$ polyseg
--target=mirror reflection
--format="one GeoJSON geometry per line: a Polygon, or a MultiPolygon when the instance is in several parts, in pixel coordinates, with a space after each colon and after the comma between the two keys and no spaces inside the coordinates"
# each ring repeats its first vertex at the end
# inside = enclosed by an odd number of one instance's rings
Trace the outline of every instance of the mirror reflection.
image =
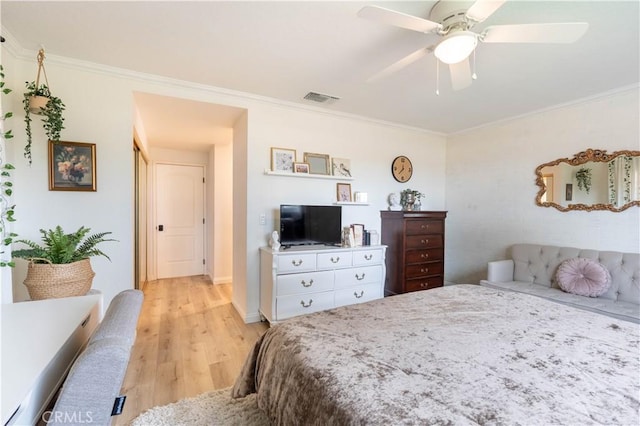
{"type": "Polygon", "coordinates": [[[554,207],[560,211],[581,210],[599,210],[622,211],[632,206],[640,206],[640,151],[617,151],[609,155],[603,150],[589,149],[577,154],[572,158],[564,158],[540,165],[536,169],[536,184],[540,187],[536,199],[536,204],[545,207],[554,207]]]}

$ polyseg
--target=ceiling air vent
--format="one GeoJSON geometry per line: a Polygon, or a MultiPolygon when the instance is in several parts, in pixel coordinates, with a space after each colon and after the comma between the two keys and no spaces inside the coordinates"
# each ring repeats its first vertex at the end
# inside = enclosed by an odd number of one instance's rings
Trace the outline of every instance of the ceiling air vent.
{"type": "Polygon", "coordinates": [[[313,92],[308,92],[304,97],[305,100],[308,100],[320,103],[330,104],[340,99],[340,98],[334,96],[313,92]]]}

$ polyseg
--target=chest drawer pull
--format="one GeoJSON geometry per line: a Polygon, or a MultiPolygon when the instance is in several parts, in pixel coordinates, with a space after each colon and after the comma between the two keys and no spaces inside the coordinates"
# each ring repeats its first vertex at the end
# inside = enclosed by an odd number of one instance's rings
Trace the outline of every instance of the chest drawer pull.
{"type": "Polygon", "coordinates": [[[296,262],[295,258],[293,261],[292,259],[292,264],[297,267],[298,266],[302,265],[303,261],[302,259],[297,260],[296,262]]]}
{"type": "Polygon", "coordinates": [[[313,299],[310,299],[308,303],[306,305],[305,303],[302,299],[300,303],[304,308],[309,308],[312,304],[313,303],[313,299]]]}
{"type": "Polygon", "coordinates": [[[355,277],[358,281],[359,281],[363,280],[365,277],[365,273],[363,273],[359,276],[356,272],[355,277]]]}
{"type": "Polygon", "coordinates": [[[421,229],[428,229],[429,227],[429,225],[422,224],[421,227],[421,229]]]}
{"type": "Polygon", "coordinates": [[[309,287],[313,285],[313,279],[310,279],[308,283],[304,280],[301,281],[301,285],[306,288],[307,287],[309,287]]]}
{"type": "Polygon", "coordinates": [[[364,290],[361,290],[360,294],[358,296],[357,292],[353,291],[355,292],[353,293],[355,297],[359,299],[360,298],[362,298],[364,294],[364,290]]]}
{"type": "Polygon", "coordinates": [[[424,239],[420,241],[422,242],[420,243],[424,244],[428,244],[429,242],[429,241],[427,238],[426,240],[424,239]]]}
{"type": "Polygon", "coordinates": [[[334,264],[339,262],[340,261],[340,257],[339,256],[335,258],[333,257],[330,258],[331,262],[334,263],[334,264]]]}
{"type": "Polygon", "coordinates": [[[365,260],[371,260],[373,257],[373,255],[371,254],[365,254],[364,256],[365,260]]]}
{"type": "Polygon", "coordinates": [[[421,272],[424,273],[428,273],[429,271],[429,269],[427,268],[421,268],[421,272]]]}
{"type": "Polygon", "coordinates": [[[427,253],[422,253],[421,256],[421,258],[426,259],[430,258],[429,257],[429,254],[427,253]]]}

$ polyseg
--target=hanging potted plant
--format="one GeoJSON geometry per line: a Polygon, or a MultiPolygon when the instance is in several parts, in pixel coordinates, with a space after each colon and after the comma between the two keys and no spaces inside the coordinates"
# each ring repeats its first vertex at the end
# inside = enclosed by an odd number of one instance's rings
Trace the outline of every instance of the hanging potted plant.
{"type": "Polygon", "coordinates": [[[18,239],[14,242],[26,244],[29,248],[16,250],[12,254],[14,258],[21,258],[29,261],[27,276],[24,283],[28,290],[32,300],[85,295],[90,290],[94,274],[90,262],[90,257],[97,256],[103,256],[110,260],[109,256],[96,247],[103,242],[116,240],[104,238],[112,232],[105,232],[89,235],[90,228],[81,227],[74,233],[66,234],[61,227],[57,226],[54,230],[40,230],[43,246],[31,240],[18,239]]]}
{"type": "Polygon", "coordinates": [[[32,119],[31,114],[43,115],[43,126],[48,139],[55,142],[59,141],[61,132],[64,128],[63,124],[64,120],[63,113],[65,106],[61,99],[52,95],[44,66],[44,50],[40,49],[37,57],[39,66],[36,80],[31,82],[26,82],[26,90],[23,96],[23,103],[25,114],[25,127],[27,138],[24,155],[31,165],[31,156],[32,136],[31,125],[32,119]],[[40,77],[42,71],[46,84],[40,84],[40,77]]]}
{"type": "Polygon", "coordinates": [[[591,182],[592,176],[591,169],[585,167],[581,167],[576,173],[576,178],[579,190],[585,190],[588,195],[591,187],[591,182]]]}

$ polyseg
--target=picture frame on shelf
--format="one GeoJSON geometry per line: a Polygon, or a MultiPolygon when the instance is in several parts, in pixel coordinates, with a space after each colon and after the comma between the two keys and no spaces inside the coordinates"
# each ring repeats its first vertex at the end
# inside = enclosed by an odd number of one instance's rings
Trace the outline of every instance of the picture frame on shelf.
{"type": "Polygon", "coordinates": [[[294,173],[310,174],[309,173],[309,165],[308,163],[300,162],[294,162],[293,165],[294,169],[294,173]]]}
{"type": "Polygon", "coordinates": [[[351,164],[349,159],[339,158],[331,158],[332,168],[332,174],[335,176],[352,177],[351,170],[351,164]]]}
{"type": "Polygon", "coordinates": [[[352,202],[351,185],[347,183],[337,183],[336,185],[337,197],[337,201],[340,202],[352,202]]]}
{"type": "Polygon", "coordinates": [[[296,149],[281,148],[271,147],[271,170],[275,172],[288,172],[293,173],[294,164],[296,160],[296,149]]]}
{"type": "Polygon", "coordinates": [[[305,151],[303,161],[309,164],[309,174],[330,175],[330,159],[329,155],[325,154],[309,153],[305,151]]]}
{"type": "Polygon", "coordinates": [[[90,143],[60,141],[55,142],[49,140],[48,151],[49,191],[97,191],[96,174],[96,144],[90,143]]]}

